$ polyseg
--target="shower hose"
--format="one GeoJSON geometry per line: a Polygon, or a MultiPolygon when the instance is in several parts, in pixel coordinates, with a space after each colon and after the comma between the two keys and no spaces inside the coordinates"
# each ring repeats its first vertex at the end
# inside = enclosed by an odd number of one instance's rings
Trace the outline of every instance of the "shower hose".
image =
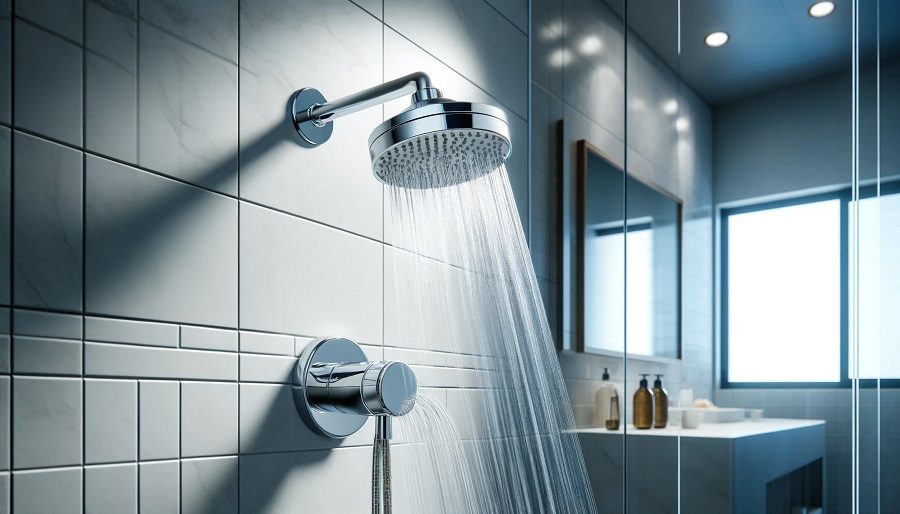
{"type": "Polygon", "coordinates": [[[376,432],[373,448],[372,479],[372,514],[391,514],[392,510],[391,499],[390,444],[389,439],[389,435],[380,430],[382,424],[379,424],[379,428],[376,432]]]}

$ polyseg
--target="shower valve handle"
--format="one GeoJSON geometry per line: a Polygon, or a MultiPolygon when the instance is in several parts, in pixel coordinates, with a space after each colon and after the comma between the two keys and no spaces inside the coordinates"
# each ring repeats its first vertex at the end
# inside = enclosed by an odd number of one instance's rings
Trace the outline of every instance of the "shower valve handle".
{"type": "Polygon", "coordinates": [[[370,416],[386,417],[406,415],[413,408],[417,391],[417,381],[414,373],[407,364],[397,361],[385,361],[369,362],[361,348],[353,340],[337,337],[328,337],[312,341],[301,354],[293,371],[293,394],[295,405],[301,417],[308,427],[318,434],[332,438],[346,437],[359,430],[370,416]]]}

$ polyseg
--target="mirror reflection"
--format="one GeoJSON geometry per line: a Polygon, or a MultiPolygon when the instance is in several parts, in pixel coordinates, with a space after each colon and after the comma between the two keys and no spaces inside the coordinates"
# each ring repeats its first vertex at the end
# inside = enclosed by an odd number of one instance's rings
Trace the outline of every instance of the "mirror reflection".
{"type": "Polygon", "coordinates": [[[680,358],[680,321],[681,201],[655,184],[647,183],[628,174],[585,142],[580,197],[582,251],[581,255],[583,298],[583,352],[624,352],[638,355],[680,358]],[[627,282],[628,293],[624,303],[621,296],[627,282]],[[623,201],[623,180],[628,199],[623,201]]]}

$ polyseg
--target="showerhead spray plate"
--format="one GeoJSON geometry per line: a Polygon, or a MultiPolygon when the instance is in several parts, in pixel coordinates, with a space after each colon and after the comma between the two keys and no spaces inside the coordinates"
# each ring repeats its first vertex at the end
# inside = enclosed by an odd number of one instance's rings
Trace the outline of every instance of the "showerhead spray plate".
{"type": "Polygon", "coordinates": [[[309,119],[301,122],[297,122],[299,114],[306,113],[311,109],[315,107],[326,103],[325,97],[317,90],[313,88],[302,88],[294,93],[291,98],[290,104],[291,112],[291,119],[294,127],[304,144],[313,147],[320,145],[330,139],[333,131],[333,124],[309,119]]]}
{"type": "Polygon", "coordinates": [[[379,125],[370,137],[369,146],[374,175],[382,182],[396,186],[412,188],[444,187],[479,177],[497,168],[509,157],[511,149],[509,130],[505,114],[502,110],[490,105],[439,99],[420,103],[379,125]]]}

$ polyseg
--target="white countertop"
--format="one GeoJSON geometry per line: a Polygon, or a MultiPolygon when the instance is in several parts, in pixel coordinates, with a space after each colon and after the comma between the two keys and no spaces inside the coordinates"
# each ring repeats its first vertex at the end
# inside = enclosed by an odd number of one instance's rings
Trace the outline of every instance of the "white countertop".
{"type": "MultiPolygon", "coordinates": [[[[746,421],[727,423],[713,423],[701,424],[697,429],[686,429],[679,426],[669,426],[663,429],[638,430],[632,425],[628,426],[628,435],[653,436],[667,436],[734,439],[787,430],[804,428],[825,424],[825,420],[780,419],[774,418],[767,418],[757,421],[746,421]]],[[[617,431],[610,431],[603,428],[586,428],[576,429],[575,433],[596,434],[623,434],[623,426],[617,431]]]]}

